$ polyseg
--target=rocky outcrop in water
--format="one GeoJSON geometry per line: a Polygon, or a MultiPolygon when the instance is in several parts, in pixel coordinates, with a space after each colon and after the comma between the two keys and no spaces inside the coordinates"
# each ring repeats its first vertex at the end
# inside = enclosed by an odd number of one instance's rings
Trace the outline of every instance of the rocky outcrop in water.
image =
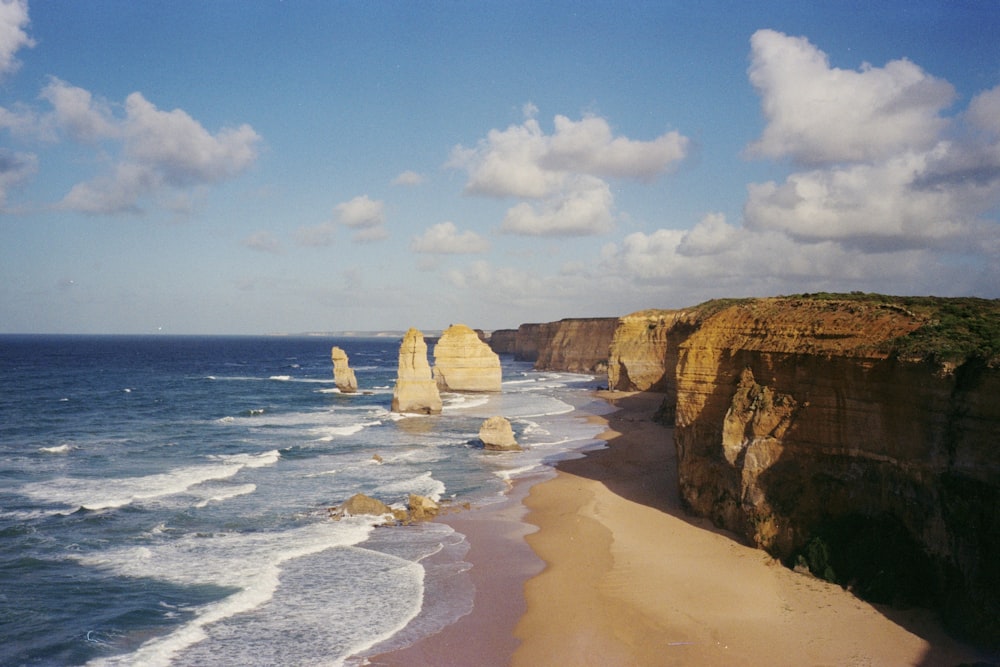
{"type": "Polygon", "coordinates": [[[439,414],[443,408],[437,384],[433,378],[427,355],[427,347],[422,334],[419,330],[412,328],[404,335],[400,347],[397,377],[391,405],[391,411],[399,413],[430,414],[439,414]]]}
{"type": "Polygon", "coordinates": [[[454,324],[443,332],[434,348],[434,364],[433,375],[441,391],[474,392],[500,392],[502,376],[499,356],[480,337],[477,332],[463,324],[454,324]]]}
{"type": "Polygon", "coordinates": [[[331,351],[331,357],[333,365],[334,381],[336,387],[343,393],[353,393],[357,391],[358,387],[357,380],[354,371],[350,368],[348,356],[345,351],[335,345],[331,351]]]}
{"type": "Polygon", "coordinates": [[[516,440],[510,421],[501,416],[494,416],[485,420],[482,424],[479,431],[479,438],[486,450],[501,451],[520,451],[521,449],[516,440]]]}

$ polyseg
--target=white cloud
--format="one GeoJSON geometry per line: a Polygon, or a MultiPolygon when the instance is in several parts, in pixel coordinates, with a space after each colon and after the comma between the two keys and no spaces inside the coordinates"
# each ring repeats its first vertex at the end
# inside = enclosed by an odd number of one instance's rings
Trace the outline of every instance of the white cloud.
{"type": "Polygon", "coordinates": [[[971,101],[968,108],[968,116],[971,124],[975,127],[990,133],[996,137],[1000,137],[1000,85],[975,96],[971,101]]]}
{"type": "Polygon", "coordinates": [[[597,176],[634,179],[642,181],[648,181],[669,170],[687,155],[689,140],[674,130],[649,141],[635,141],[622,136],[614,137],[606,120],[596,116],[586,116],[577,123],[564,116],[558,115],[554,118],[555,132],[548,140],[548,150],[543,159],[543,165],[548,169],[580,172],[597,176]]]}
{"type": "Polygon", "coordinates": [[[180,108],[169,112],[159,110],[139,93],[132,93],[126,98],[125,149],[127,157],[139,164],[146,165],[164,176],[171,185],[183,186],[201,182],[214,183],[228,179],[249,167],[257,157],[256,145],[261,137],[247,124],[234,128],[224,128],[213,135],[180,108]]]}
{"type": "Polygon", "coordinates": [[[401,173],[392,181],[392,185],[409,186],[416,186],[424,183],[426,179],[423,175],[411,170],[408,170],[401,173]]]}
{"type": "Polygon", "coordinates": [[[380,241],[388,237],[388,234],[384,227],[385,219],[384,202],[370,199],[367,195],[361,195],[335,206],[334,211],[336,220],[341,224],[354,230],[353,240],[365,243],[380,241]]]}
{"type": "Polygon", "coordinates": [[[750,148],[751,153],[766,157],[788,157],[814,168],[789,174],[782,182],[749,183],[743,223],[750,232],[779,233],[798,243],[835,245],[875,256],[911,250],[943,251],[964,257],[963,261],[996,262],[997,211],[1000,206],[1000,109],[1000,86],[975,96],[964,114],[948,120],[939,115],[955,95],[950,83],[931,77],[907,60],[894,60],[881,69],[865,65],[857,72],[830,68],[826,55],[802,38],[794,38],[764,29],[753,36],[750,77],[761,96],[768,123],[760,140],[750,148]]]}
{"type": "Polygon", "coordinates": [[[579,236],[600,234],[611,230],[613,197],[606,182],[590,176],[579,176],[564,191],[543,201],[540,205],[524,202],[519,203],[508,210],[500,227],[500,232],[532,236],[579,236]]]}
{"type": "Polygon", "coordinates": [[[583,235],[607,232],[611,228],[613,199],[605,178],[618,178],[648,181],[670,170],[687,155],[689,140],[676,132],[669,132],[650,141],[639,141],[614,135],[607,120],[590,114],[577,122],[563,116],[555,116],[553,135],[546,134],[536,119],[537,107],[529,103],[523,109],[525,120],[504,130],[492,130],[473,148],[455,146],[446,166],[466,170],[468,177],[464,190],[467,194],[497,197],[515,197],[523,200],[507,212],[500,230],[509,233],[535,235],[583,235]]]}
{"type": "Polygon", "coordinates": [[[28,14],[28,4],[26,0],[1,0],[0,5],[0,79],[18,69],[19,63],[16,58],[16,53],[22,48],[33,47],[35,43],[25,30],[30,22],[28,14]]]}
{"type": "Polygon", "coordinates": [[[270,232],[261,230],[253,233],[242,241],[242,245],[253,250],[274,254],[280,254],[284,251],[279,240],[273,236],[270,232]]]}
{"type": "Polygon", "coordinates": [[[775,158],[787,157],[804,164],[882,160],[907,150],[926,150],[934,145],[947,122],[939,115],[954,99],[955,91],[948,82],[932,77],[909,60],[894,60],[880,68],[865,64],[857,71],[831,68],[826,55],[802,37],[793,37],[771,30],[759,30],[751,38],[750,80],[760,95],[764,113],[768,123],[761,138],[749,148],[750,155],[775,158]]]}
{"type": "Polygon", "coordinates": [[[53,108],[52,114],[47,120],[57,127],[65,131],[72,140],[89,143],[111,138],[119,138],[123,136],[124,130],[122,124],[115,119],[109,104],[102,100],[95,100],[90,92],[53,77],[41,92],[40,97],[50,103],[53,108]]]}
{"type": "MultiPolygon", "coordinates": [[[[222,182],[238,175],[251,166],[256,159],[260,136],[248,125],[223,129],[213,135],[183,110],[161,111],[137,92],[126,97],[124,118],[114,116],[111,105],[83,89],[53,78],[40,95],[52,105],[53,111],[38,118],[38,134],[63,133],[71,140],[84,143],[108,142],[119,149],[108,172],[74,186],[59,205],[63,208],[91,214],[139,213],[142,209],[140,202],[148,198],[161,203],[178,201],[178,190],[182,199],[191,201],[184,191],[222,182]]],[[[102,152],[110,147],[102,144],[102,152]]]]}
{"type": "Polygon", "coordinates": [[[359,229],[369,228],[381,225],[385,222],[384,211],[384,202],[370,199],[367,195],[360,195],[346,202],[341,203],[335,206],[335,213],[340,223],[350,228],[359,229]]]}
{"type": "Polygon", "coordinates": [[[489,248],[489,242],[471,230],[460,233],[454,223],[448,221],[436,224],[429,228],[421,235],[412,239],[410,247],[413,252],[431,254],[476,254],[486,252],[489,248]]]}

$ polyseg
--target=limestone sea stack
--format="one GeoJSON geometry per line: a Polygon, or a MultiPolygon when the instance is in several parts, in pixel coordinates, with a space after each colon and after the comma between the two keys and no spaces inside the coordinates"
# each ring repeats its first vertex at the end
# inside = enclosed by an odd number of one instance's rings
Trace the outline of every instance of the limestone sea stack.
{"type": "Polygon", "coordinates": [[[335,345],[331,351],[335,386],[343,393],[353,393],[357,391],[358,385],[354,371],[349,366],[349,360],[345,351],[335,345]]]}
{"type": "Polygon", "coordinates": [[[493,416],[484,421],[480,428],[479,437],[487,450],[506,451],[522,451],[517,443],[509,420],[501,416],[493,416]]]}
{"type": "Polygon", "coordinates": [[[463,324],[455,324],[445,330],[434,348],[434,375],[439,389],[443,391],[474,392],[501,392],[501,368],[499,356],[479,336],[476,331],[463,324]]]}
{"type": "Polygon", "coordinates": [[[397,378],[390,410],[397,413],[438,414],[442,411],[442,403],[436,382],[433,378],[427,355],[427,346],[422,333],[414,328],[410,328],[403,337],[400,348],[397,378]]]}

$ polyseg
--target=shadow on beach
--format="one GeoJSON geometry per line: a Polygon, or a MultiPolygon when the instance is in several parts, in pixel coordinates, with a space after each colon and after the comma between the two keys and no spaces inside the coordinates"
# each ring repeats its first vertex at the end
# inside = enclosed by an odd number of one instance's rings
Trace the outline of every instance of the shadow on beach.
{"type": "MultiPolygon", "coordinates": [[[[621,498],[665,513],[694,527],[723,536],[741,545],[750,546],[736,534],[715,527],[710,520],[688,514],[681,503],[678,480],[678,461],[673,439],[673,427],[656,422],[654,417],[663,399],[663,394],[648,392],[633,393],[602,391],[598,395],[618,409],[604,416],[609,430],[599,437],[607,441],[607,448],[589,452],[585,457],[559,463],[558,468],[567,473],[596,481],[621,498]]],[[[1000,664],[997,656],[991,656],[960,643],[946,633],[937,614],[931,610],[919,608],[897,608],[863,602],[900,627],[927,642],[928,648],[919,665],[930,667],[961,664],[990,665],[1000,664]],[[978,656],[971,662],[955,661],[956,649],[959,654],[978,656]]],[[[805,579],[812,580],[811,575],[799,574],[805,579]]]]}

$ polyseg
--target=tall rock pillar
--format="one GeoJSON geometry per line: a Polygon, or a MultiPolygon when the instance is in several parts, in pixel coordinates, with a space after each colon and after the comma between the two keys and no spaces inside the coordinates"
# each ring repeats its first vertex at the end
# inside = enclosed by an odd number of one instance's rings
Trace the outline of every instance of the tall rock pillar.
{"type": "Polygon", "coordinates": [[[334,381],[338,389],[343,393],[353,393],[357,391],[358,385],[354,371],[349,366],[348,356],[341,348],[334,346],[331,351],[331,357],[333,365],[334,381]]]}
{"type": "Polygon", "coordinates": [[[390,410],[397,413],[439,414],[442,409],[442,403],[436,382],[433,378],[427,355],[427,346],[421,332],[414,328],[410,328],[403,337],[400,348],[397,378],[390,410]]]}

